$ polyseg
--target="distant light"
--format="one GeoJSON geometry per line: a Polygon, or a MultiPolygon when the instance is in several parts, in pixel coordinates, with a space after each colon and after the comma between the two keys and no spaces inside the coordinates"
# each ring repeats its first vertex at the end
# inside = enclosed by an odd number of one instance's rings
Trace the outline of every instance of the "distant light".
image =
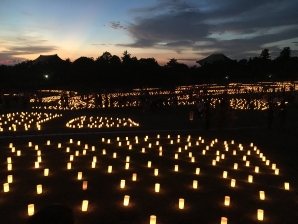
{"type": "Polygon", "coordinates": [[[44,75],[44,76],[47,80],[48,76],[48,75],[44,75]]]}

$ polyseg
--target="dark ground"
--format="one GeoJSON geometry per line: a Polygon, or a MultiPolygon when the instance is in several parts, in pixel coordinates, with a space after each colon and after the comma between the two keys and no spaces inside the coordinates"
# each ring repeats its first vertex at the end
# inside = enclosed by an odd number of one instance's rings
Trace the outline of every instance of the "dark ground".
{"type": "Polygon", "coordinates": [[[42,125],[42,131],[14,132],[1,133],[0,143],[1,147],[0,158],[1,164],[0,181],[5,184],[7,174],[13,174],[14,180],[8,193],[0,192],[0,211],[1,223],[24,223],[27,218],[27,205],[34,202],[36,211],[53,202],[63,203],[71,208],[75,213],[76,223],[149,223],[149,215],[156,214],[158,224],[220,223],[220,217],[225,216],[229,219],[228,223],[257,223],[256,212],[259,207],[265,210],[265,219],[262,223],[282,223],[298,224],[298,179],[297,149],[298,141],[298,105],[289,105],[285,128],[280,128],[277,118],[271,131],[266,128],[267,116],[265,111],[236,111],[238,118],[232,130],[217,130],[213,112],[209,131],[203,130],[203,124],[195,116],[193,121],[189,121],[189,112],[192,107],[168,108],[143,114],[139,114],[136,108],[98,110],[99,111],[62,111],[63,116],[42,125]],[[236,144],[230,147],[236,149],[238,143],[243,143],[245,150],[250,149],[249,145],[252,141],[280,170],[280,176],[272,175],[272,171],[256,156],[251,156],[251,171],[244,167],[241,154],[234,157],[226,153],[227,158],[215,167],[211,166],[211,160],[214,159],[216,150],[224,151],[223,142],[234,139],[236,144]],[[92,129],[67,129],[64,124],[69,120],[82,115],[117,117],[129,117],[133,120],[140,123],[140,127],[128,128],[92,129]],[[179,156],[179,174],[172,171],[176,162],[173,158],[179,146],[184,147],[188,135],[192,135],[192,145],[199,136],[205,139],[205,143],[189,148],[199,160],[194,164],[189,162],[188,151],[184,151],[179,156]],[[88,151],[86,156],[75,157],[72,170],[65,170],[70,154],[65,152],[66,146],[70,146],[73,155],[75,150],[82,151],[84,144],[96,146],[97,152],[88,151]],[[40,169],[33,169],[37,151],[28,147],[29,140],[41,147],[43,161],[40,169]],[[119,148],[116,142],[118,135],[122,141],[127,135],[132,142],[135,136],[139,136],[140,142],[129,151],[126,145],[119,148]],[[219,138],[219,143],[210,155],[202,157],[201,150],[215,138],[219,138]],[[229,174],[237,179],[236,189],[229,188],[230,180],[221,179],[222,170],[228,170],[229,174]],[[154,146],[152,150],[148,149],[148,142],[155,145],[157,133],[161,135],[160,143],[163,147],[163,157],[158,157],[158,147],[154,146]],[[88,190],[81,191],[82,181],[76,180],[77,171],[83,171],[83,179],[88,181],[88,190]],[[10,152],[8,145],[12,141],[17,149],[22,150],[22,156],[18,157],[10,152]],[[169,145],[168,134],[176,140],[177,135],[181,134],[181,144],[169,145]],[[6,159],[9,155],[13,159],[13,169],[10,173],[6,168],[6,159]],[[121,205],[125,194],[131,195],[131,203],[127,208],[121,205]],[[222,205],[225,194],[231,196],[231,205],[228,209],[222,205]],[[180,197],[185,198],[186,207],[183,211],[176,208],[180,197]],[[81,202],[85,199],[89,200],[89,207],[86,213],[81,212],[81,202]],[[95,170],[90,168],[93,155],[97,155],[99,161],[95,170]],[[265,190],[267,199],[263,202],[258,199],[258,190],[265,190]],[[125,158],[129,154],[131,158],[130,170],[124,170],[125,158]],[[42,195],[36,195],[36,184],[42,184],[45,189],[42,195]],[[152,191],[156,182],[161,183],[161,192],[157,194],[152,191]],[[190,187],[194,179],[199,180],[199,189],[195,190],[190,187]],[[283,181],[290,182],[291,191],[283,191],[283,181]],[[70,138],[81,141],[81,147],[68,143],[70,138]],[[232,164],[237,160],[240,166],[239,172],[231,169],[232,164]],[[254,175],[254,183],[250,184],[246,181],[248,173],[254,175]],[[45,167],[50,168],[50,176],[46,178],[42,174],[45,167]],[[260,166],[260,174],[251,173],[255,164],[260,166]],[[126,189],[120,189],[119,185],[121,179],[126,179],[126,189]],[[131,182],[131,176],[135,171],[138,175],[138,182],[131,182]],[[101,143],[102,136],[111,139],[112,144],[101,143]],[[108,165],[113,165],[114,172],[110,175],[106,171],[108,165]],[[195,167],[201,167],[201,176],[194,175],[195,167]],[[160,176],[153,177],[153,168],[159,168],[160,176]],[[146,166],[148,160],[153,161],[153,167],[149,170],[146,166]],[[147,154],[140,154],[141,147],[146,147],[147,154]],[[112,152],[118,152],[118,159],[112,159],[112,152]],[[101,155],[102,147],[108,151],[106,156],[101,155]],[[145,135],[150,136],[147,143],[142,142],[145,135]],[[45,145],[47,139],[51,140],[51,146],[45,145]],[[56,145],[61,142],[63,147],[59,150],[56,145]]]}

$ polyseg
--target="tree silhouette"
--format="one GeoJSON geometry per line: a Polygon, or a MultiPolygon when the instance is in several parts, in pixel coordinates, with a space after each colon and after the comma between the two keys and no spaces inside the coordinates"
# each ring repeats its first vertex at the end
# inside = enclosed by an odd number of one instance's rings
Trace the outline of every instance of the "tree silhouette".
{"type": "Polygon", "coordinates": [[[269,60],[271,57],[268,49],[264,49],[264,51],[263,49],[260,55],[260,58],[264,60],[269,60]]]}

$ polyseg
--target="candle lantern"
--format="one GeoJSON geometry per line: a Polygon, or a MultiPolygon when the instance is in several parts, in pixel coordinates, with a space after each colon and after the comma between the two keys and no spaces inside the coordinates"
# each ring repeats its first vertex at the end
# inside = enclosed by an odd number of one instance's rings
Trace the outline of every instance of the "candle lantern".
{"type": "Polygon", "coordinates": [[[32,142],[29,142],[28,145],[30,147],[32,147],[32,142]]]}
{"type": "Polygon", "coordinates": [[[215,166],[216,164],[216,160],[212,160],[212,165],[215,166]]]}
{"type": "Polygon", "coordinates": [[[157,183],[155,185],[155,192],[157,192],[157,194],[160,190],[160,185],[161,184],[157,183]]]}
{"type": "Polygon", "coordinates": [[[221,217],[221,224],[227,224],[228,223],[228,219],[225,217],[221,217]]]}
{"type": "Polygon", "coordinates": [[[112,173],[112,166],[108,166],[108,173],[112,173]]]}
{"type": "Polygon", "coordinates": [[[125,180],[121,180],[120,183],[120,188],[123,188],[121,189],[125,188],[125,180]]]}
{"type": "Polygon", "coordinates": [[[273,170],[276,169],[276,163],[275,165],[273,162],[272,167],[273,170]]]}
{"type": "Polygon", "coordinates": [[[73,139],[70,139],[70,143],[73,143],[73,139]]]}
{"type": "Polygon", "coordinates": [[[66,152],[70,152],[70,147],[67,147],[66,150],[66,152]]]}
{"type": "Polygon", "coordinates": [[[35,150],[38,150],[38,145],[35,145],[35,150]]]}
{"type": "Polygon", "coordinates": [[[17,156],[21,156],[21,150],[17,150],[17,156]]]}
{"type": "Polygon", "coordinates": [[[104,155],[106,155],[106,150],[104,148],[102,151],[103,156],[104,155]]]}
{"type": "Polygon", "coordinates": [[[79,146],[80,145],[80,141],[77,141],[77,145],[79,146]]]}
{"type": "Polygon", "coordinates": [[[132,181],[136,181],[137,179],[137,174],[135,173],[133,173],[132,177],[132,181]]]}
{"type": "Polygon", "coordinates": [[[61,148],[61,143],[58,143],[58,148],[61,148]]]}
{"type": "Polygon", "coordinates": [[[174,170],[176,172],[178,172],[178,165],[175,165],[174,170]]]}
{"type": "Polygon", "coordinates": [[[158,176],[158,169],[154,169],[154,176],[158,176]]]}
{"type": "Polygon", "coordinates": [[[47,140],[47,145],[50,145],[50,140],[47,140]]]}
{"type": "Polygon", "coordinates": [[[39,162],[37,160],[35,163],[35,168],[39,168],[39,162]]]}
{"type": "Polygon", "coordinates": [[[224,159],[225,158],[225,154],[221,154],[221,159],[224,159]]]}
{"type": "Polygon", "coordinates": [[[77,179],[80,180],[82,179],[82,172],[78,172],[78,176],[77,179]]]}
{"type": "Polygon", "coordinates": [[[233,150],[233,155],[236,155],[236,150],[233,150]]]}
{"type": "Polygon", "coordinates": [[[218,156],[216,156],[216,160],[217,162],[220,161],[220,157],[218,156]]]}
{"type": "Polygon", "coordinates": [[[88,200],[83,200],[82,203],[82,211],[84,212],[88,210],[88,200]]]}
{"type": "Polygon", "coordinates": [[[130,156],[126,156],[126,162],[130,162],[130,156]]]}
{"type": "Polygon", "coordinates": [[[86,150],[84,148],[83,153],[83,155],[86,155],[86,150]]]}
{"type": "Polygon", "coordinates": [[[259,173],[259,167],[257,166],[255,166],[255,173],[259,173]]]}
{"type": "Polygon", "coordinates": [[[178,152],[182,152],[180,151],[182,150],[180,146],[178,149],[178,152]]]}
{"type": "Polygon", "coordinates": [[[71,162],[68,162],[67,165],[67,169],[71,169],[71,162]]]}
{"type": "Polygon", "coordinates": [[[225,206],[229,206],[230,204],[230,197],[229,196],[225,196],[224,204],[225,206]]]}
{"type": "Polygon", "coordinates": [[[196,174],[199,175],[200,173],[200,168],[196,168],[196,174]]]}
{"type": "Polygon", "coordinates": [[[74,157],[74,155],[70,155],[70,161],[73,161],[74,157]]]}
{"type": "Polygon", "coordinates": [[[238,164],[236,163],[234,163],[234,168],[235,170],[238,169],[238,164]]]}
{"type": "Polygon", "coordinates": [[[125,195],[124,198],[124,206],[128,206],[129,205],[129,201],[130,197],[129,195],[125,195]]]}
{"type": "Polygon", "coordinates": [[[37,190],[37,194],[41,194],[42,192],[42,185],[40,184],[36,186],[37,190]]]}
{"type": "Polygon", "coordinates": [[[10,163],[12,163],[11,157],[7,157],[7,161],[8,165],[10,163]]]}
{"type": "Polygon", "coordinates": [[[156,224],[156,219],[157,219],[155,215],[151,215],[150,218],[150,224],[156,224]]]}
{"type": "Polygon", "coordinates": [[[118,146],[121,146],[121,142],[118,142],[118,146]]]}
{"type": "Polygon", "coordinates": [[[231,187],[235,187],[236,181],[235,179],[231,179],[231,187]]]}
{"type": "Polygon", "coordinates": [[[197,180],[193,180],[193,188],[196,189],[197,189],[198,185],[198,181],[197,180]]]}
{"type": "Polygon", "coordinates": [[[28,216],[30,216],[34,215],[34,204],[29,204],[28,207],[28,216]]]}
{"type": "Polygon", "coordinates": [[[227,171],[223,171],[223,178],[227,178],[228,171],[227,173],[227,171]]]}
{"type": "Polygon", "coordinates": [[[250,165],[250,161],[246,161],[246,166],[248,167],[250,165]]]}
{"type": "Polygon", "coordinates": [[[151,161],[148,161],[147,165],[149,169],[151,166],[151,161]]]}
{"type": "Polygon", "coordinates": [[[113,154],[113,158],[116,158],[117,157],[117,153],[115,151],[113,154]]]}
{"type": "Polygon", "coordinates": [[[12,183],[13,181],[13,175],[8,175],[7,177],[7,181],[8,183],[12,183]]]}
{"type": "Polygon", "coordinates": [[[262,209],[258,209],[257,212],[257,218],[259,221],[263,221],[264,217],[264,211],[262,209]]]}
{"type": "Polygon", "coordinates": [[[92,161],[91,167],[94,168],[96,167],[96,162],[92,161]]]}
{"type": "Polygon", "coordinates": [[[75,156],[79,156],[79,152],[78,149],[75,153],[75,156]]]}
{"type": "Polygon", "coordinates": [[[252,175],[248,175],[248,182],[251,183],[253,182],[253,176],[252,175]]]}
{"type": "Polygon", "coordinates": [[[285,190],[289,190],[290,186],[289,187],[289,182],[285,182],[284,185],[285,190]]]}
{"type": "Polygon", "coordinates": [[[184,209],[184,200],[185,199],[181,198],[179,200],[179,209],[184,209]]]}
{"type": "Polygon", "coordinates": [[[275,175],[279,175],[279,169],[277,167],[275,170],[275,175]]]}
{"type": "Polygon", "coordinates": [[[244,154],[243,159],[243,161],[246,161],[246,156],[244,154]]]}
{"type": "Polygon", "coordinates": [[[48,176],[49,174],[49,170],[50,169],[46,168],[44,170],[44,176],[48,176]]]}
{"type": "Polygon", "coordinates": [[[265,200],[265,192],[263,191],[259,191],[260,200],[265,200]]]}
{"type": "Polygon", "coordinates": [[[87,181],[83,181],[82,189],[85,190],[87,189],[88,182],[87,181]]]}
{"type": "Polygon", "coordinates": [[[92,151],[95,151],[95,146],[92,146],[92,151]]]}
{"type": "Polygon", "coordinates": [[[9,183],[5,183],[4,182],[3,187],[4,192],[9,192],[9,183]]]}
{"type": "Polygon", "coordinates": [[[195,157],[191,157],[191,162],[195,162],[195,157]]]}
{"type": "Polygon", "coordinates": [[[129,169],[129,163],[126,163],[125,165],[125,169],[129,169]]]}
{"type": "Polygon", "coordinates": [[[206,154],[206,150],[202,150],[202,154],[205,155],[206,154]]]}
{"type": "Polygon", "coordinates": [[[175,154],[175,159],[178,159],[178,154],[175,154]]]}

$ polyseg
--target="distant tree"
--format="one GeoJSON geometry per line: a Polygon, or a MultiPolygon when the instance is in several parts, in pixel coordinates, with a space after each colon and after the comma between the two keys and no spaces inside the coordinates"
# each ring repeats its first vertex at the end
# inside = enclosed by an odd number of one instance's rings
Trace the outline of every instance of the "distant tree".
{"type": "Polygon", "coordinates": [[[264,60],[269,60],[271,57],[268,49],[264,49],[264,51],[263,49],[260,55],[260,58],[264,60]]]}
{"type": "Polygon", "coordinates": [[[279,54],[278,59],[286,59],[286,60],[290,58],[291,56],[291,51],[290,47],[286,47],[280,52],[280,56],[279,54]]]}
{"type": "Polygon", "coordinates": [[[122,57],[121,56],[122,61],[124,64],[130,61],[131,59],[131,54],[127,52],[129,51],[125,50],[122,57]]]}
{"type": "Polygon", "coordinates": [[[177,67],[179,64],[177,60],[178,59],[173,58],[168,61],[170,62],[167,62],[166,67],[173,68],[177,67]]]}

